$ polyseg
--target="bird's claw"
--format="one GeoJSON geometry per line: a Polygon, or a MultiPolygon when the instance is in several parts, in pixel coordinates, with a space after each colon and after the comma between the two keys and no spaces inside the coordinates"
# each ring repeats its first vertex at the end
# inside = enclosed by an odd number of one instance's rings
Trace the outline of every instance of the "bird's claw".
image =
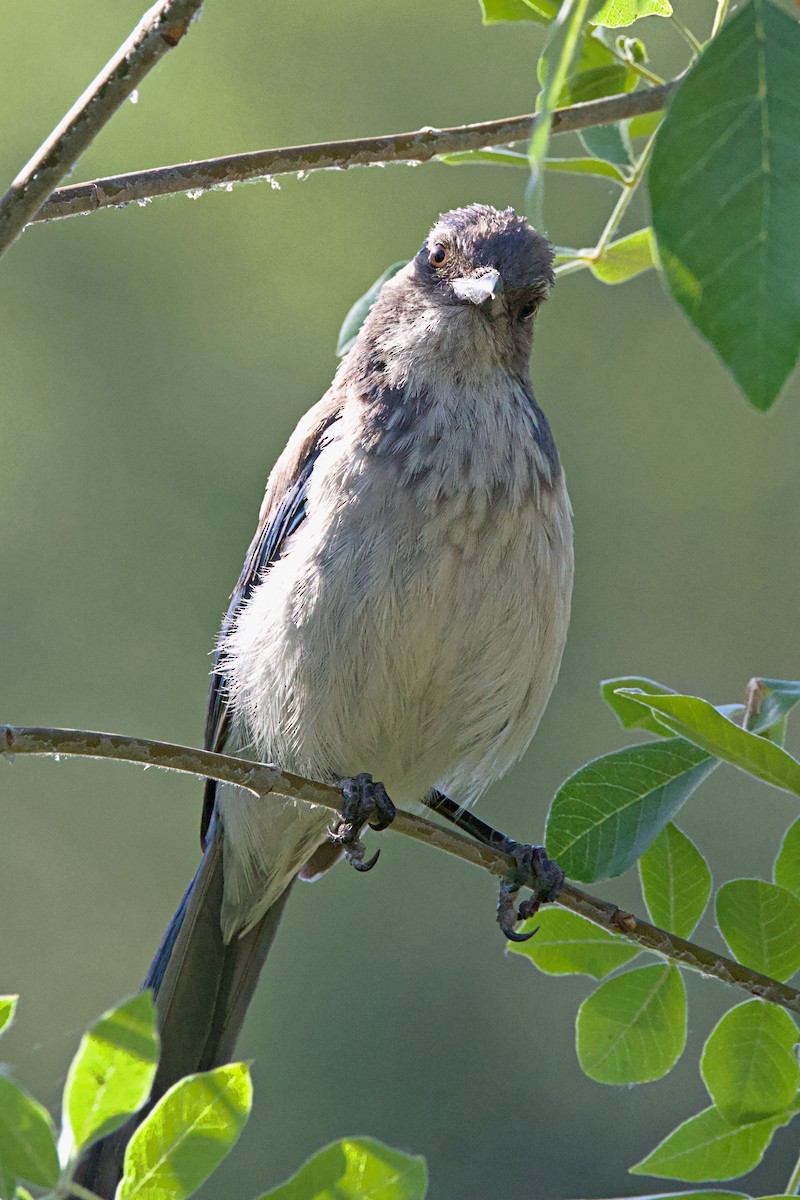
{"type": "Polygon", "coordinates": [[[515,860],[516,866],[500,883],[497,913],[497,920],[505,937],[511,942],[525,942],[535,935],[538,929],[522,934],[515,931],[514,926],[520,921],[532,917],[538,910],[541,904],[556,900],[565,882],[565,875],[557,863],[548,856],[542,847],[517,843],[509,838],[501,849],[515,860]],[[534,894],[515,908],[515,897],[522,886],[529,887],[534,894]]]}
{"type": "Polygon", "coordinates": [[[340,822],[330,830],[330,839],[341,847],[348,862],[358,871],[365,872],[374,868],[380,853],[380,849],[368,860],[364,861],[365,849],[360,834],[365,825],[377,831],[386,829],[395,818],[396,810],[382,783],[374,782],[371,775],[364,773],[357,776],[340,780],[337,786],[342,790],[343,800],[340,822]]]}

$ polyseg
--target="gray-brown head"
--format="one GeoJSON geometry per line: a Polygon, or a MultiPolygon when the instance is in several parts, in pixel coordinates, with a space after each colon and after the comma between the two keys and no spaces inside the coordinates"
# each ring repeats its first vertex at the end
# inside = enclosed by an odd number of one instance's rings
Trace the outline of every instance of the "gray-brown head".
{"type": "Polygon", "coordinates": [[[422,368],[436,375],[455,371],[474,377],[499,365],[514,373],[527,373],[536,312],[553,284],[553,251],[548,241],[510,208],[502,211],[486,205],[475,204],[443,214],[433,227],[413,261],[385,285],[362,331],[353,361],[379,357],[396,383],[422,368]]]}

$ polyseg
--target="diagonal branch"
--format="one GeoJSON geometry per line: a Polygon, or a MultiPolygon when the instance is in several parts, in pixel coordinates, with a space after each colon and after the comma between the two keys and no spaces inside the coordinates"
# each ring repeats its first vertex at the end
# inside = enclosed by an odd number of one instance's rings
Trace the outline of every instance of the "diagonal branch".
{"type": "Polygon", "coordinates": [[[32,219],[55,187],[71,170],[98,133],[156,63],[181,40],[200,11],[203,0],[160,0],[145,15],[129,37],[16,178],[0,201],[0,254],[8,248],[32,219]]]}
{"type": "MultiPolygon", "coordinates": [[[[187,191],[201,191],[230,184],[290,174],[391,163],[421,163],[446,154],[527,140],[535,113],[481,123],[441,129],[424,128],[415,132],[250,152],[146,170],[69,186],[55,192],[32,220],[45,221],[93,212],[99,209],[187,191]]],[[[554,110],[551,129],[555,133],[568,132],[662,110],[679,80],[674,80],[651,89],[615,95],[554,110]]]]}
{"type": "MultiPolygon", "coordinates": [[[[0,758],[22,754],[79,756],[153,765],[241,786],[263,798],[271,792],[339,812],[342,794],[333,787],[279,770],[274,766],[192,748],[116,734],[63,729],[4,726],[0,730],[0,758]]],[[[567,884],[557,902],[598,925],[680,965],[738,987],[758,997],[795,1012],[800,1012],[800,991],[624,912],[614,905],[567,884]]],[[[509,856],[400,809],[390,829],[453,855],[503,879],[516,864],[509,856]]]]}

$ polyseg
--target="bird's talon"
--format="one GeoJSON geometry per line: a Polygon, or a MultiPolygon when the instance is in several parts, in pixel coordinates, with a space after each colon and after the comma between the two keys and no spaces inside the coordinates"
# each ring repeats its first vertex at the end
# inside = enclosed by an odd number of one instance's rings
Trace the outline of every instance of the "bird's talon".
{"type": "Polygon", "coordinates": [[[507,940],[516,943],[521,943],[529,941],[539,930],[539,926],[532,930],[526,933],[519,933],[512,929],[501,926],[502,931],[507,940]]]}
{"type": "Polygon", "coordinates": [[[349,860],[354,869],[360,872],[366,872],[371,870],[376,864],[380,855],[380,848],[375,853],[369,860],[363,861],[351,856],[349,860]]]}
{"type": "Polygon", "coordinates": [[[508,876],[501,880],[497,916],[498,922],[505,937],[512,942],[528,941],[539,929],[523,934],[515,933],[514,924],[531,917],[538,911],[541,904],[555,901],[565,881],[564,873],[555,861],[549,858],[542,847],[521,844],[509,839],[501,848],[513,858],[516,864],[508,876]],[[534,895],[515,908],[514,898],[522,886],[530,887],[534,895]]]}
{"type": "Polygon", "coordinates": [[[354,777],[341,780],[338,785],[342,791],[343,799],[340,824],[330,830],[330,838],[336,844],[341,846],[348,861],[354,868],[362,873],[371,870],[377,862],[380,851],[376,852],[371,859],[364,861],[365,848],[360,838],[361,831],[366,825],[377,831],[387,828],[392,822],[396,814],[395,808],[388,796],[382,783],[373,781],[371,775],[364,773],[354,777]]]}

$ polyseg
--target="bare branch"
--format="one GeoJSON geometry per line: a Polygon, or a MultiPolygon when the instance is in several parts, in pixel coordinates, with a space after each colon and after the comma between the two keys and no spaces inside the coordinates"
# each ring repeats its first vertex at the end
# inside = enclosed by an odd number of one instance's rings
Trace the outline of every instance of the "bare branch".
{"type": "Polygon", "coordinates": [[[160,0],[145,15],[126,41],[16,178],[0,201],[0,255],[11,245],[27,223],[31,221],[59,181],[66,176],[97,134],[162,56],[178,44],[201,9],[202,0],[160,0]]]}
{"type": "MultiPolygon", "coordinates": [[[[35,217],[34,221],[49,221],[175,193],[206,190],[235,183],[289,174],[391,163],[422,163],[441,155],[526,140],[536,113],[439,130],[426,127],[415,132],[257,151],[141,171],[70,186],[54,192],[35,217]]],[[[678,79],[647,90],[620,94],[559,109],[553,113],[552,132],[563,133],[662,110],[678,79]]]]}
{"type": "MultiPolygon", "coordinates": [[[[114,734],[63,729],[4,726],[0,730],[0,758],[23,754],[73,756],[112,759],[155,766],[242,786],[263,798],[272,792],[339,812],[342,796],[335,788],[265,765],[234,757],[171,744],[114,734]]],[[[800,992],[714,952],[669,933],[571,885],[566,885],[557,902],[604,928],[682,966],[716,978],[794,1012],[800,1012],[800,992]]],[[[516,865],[510,857],[423,818],[400,810],[390,829],[455,856],[502,878],[516,865]]]]}

